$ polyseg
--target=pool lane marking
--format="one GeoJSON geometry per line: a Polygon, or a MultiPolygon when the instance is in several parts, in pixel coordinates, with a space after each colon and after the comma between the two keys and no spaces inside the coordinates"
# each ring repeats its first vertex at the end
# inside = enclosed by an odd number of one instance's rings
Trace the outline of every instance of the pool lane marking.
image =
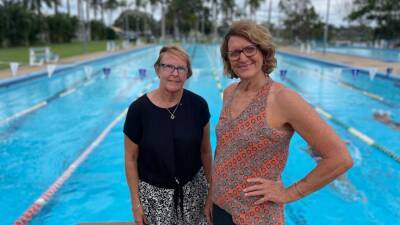
{"type": "MultiPolygon", "coordinates": [[[[379,144],[374,140],[360,131],[348,125],[337,119],[329,113],[318,106],[315,106],[308,101],[310,105],[312,105],[316,111],[324,116],[331,121],[345,129],[347,131],[354,136],[358,138],[364,142],[382,152],[391,158],[398,162],[400,162],[400,156],[395,153],[394,151],[390,150],[383,146],[379,144]]],[[[286,77],[285,80],[288,83],[298,90],[300,92],[304,94],[305,92],[302,88],[295,83],[289,78],[286,77]]]]}
{"type": "Polygon", "coordinates": [[[355,86],[348,83],[347,82],[339,81],[339,84],[342,85],[342,86],[360,93],[375,100],[379,101],[387,105],[392,106],[393,106],[393,104],[386,101],[383,97],[378,95],[364,90],[356,87],[355,86]]]}
{"type": "Polygon", "coordinates": [[[332,115],[328,113],[322,109],[318,107],[315,107],[316,111],[323,115],[329,119],[332,119],[332,115]]]}
{"type": "Polygon", "coordinates": [[[61,97],[67,96],[71,94],[77,90],[76,88],[72,88],[70,89],[65,91],[59,94],[60,98],[61,97]]]}
{"type": "Polygon", "coordinates": [[[32,106],[17,113],[0,121],[0,125],[5,124],[19,117],[23,116],[32,112],[40,108],[41,108],[47,104],[47,101],[42,101],[32,106]]]}
{"type": "Polygon", "coordinates": [[[400,156],[398,155],[393,151],[377,143],[376,142],[375,140],[358,130],[353,127],[349,126],[333,117],[332,115],[324,110],[317,106],[313,108],[317,109],[315,110],[327,118],[343,128],[347,131],[354,136],[358,138],[367,144],[373,147],[382,152],[391,158],[398,162],[400,162],[400,156]]]}
{"type": "MultiPolygon", "coordinates": [[[[92,152],[105,138],[111,130],[123,117],[127,114],[128,108],[125,108],[101,133],[85,150],[63,173],[60,177],[58,177],[56,181],[32,204],[27,209],[14,223],[14,225],[25,225],[29,223],[29,222],[41,209],[52,197],[80,165],[92,152]]],[[[137,97],[142,96],[145,92],[149,90],[153,83],[155,79],[154,78],[151,82],[146,85],[146,90],[142,90],[137,97]]]]}
{"type": "MultiPolygon", "coordinates": [[[[84,84],[81,82],[89,82],[84,80],[80,80],[76,82],[70,87],[57,92],[53,95],[44,100],[41,101],[33,106],[16,113],[13,115],[2,120],[0,120],[0,126],[10,122],[22,116],[24,116],[37,110],[48,104],[54,100],[68,95],[74,92],[78,88],[84,84]]],[[[97,76],[93,76],[92,75],[91,80],[95,78],[97,76]]],[[[100,72],[99,70],[96,74],[100,72]]]]}
{"type": "Polygon", "coordinates": [[[395,105],[383,97],[378,95],[371,92],[369,92],[361,88],[359,88],[353,85],[343,81],[334,79],[333,78],[324,76],[320,74],[314,70],[310,69],[309,71],[305,69],[300,68],[296,69],[293,69],[293,71],[300,71],[304,74],[312,76],[312,75],[309,74],[311,70],[312,74],[315,75],[319,76],[319,77],[333,82],[343,86],[344,87],[349,88],[349,89],[362,94],[363,95],[373,99],[374,100],[378,101],[386,105],[393,107],[395,107],[395,105]]]}
{"type": "Polygon", "coordinates": [[[94,82],[93,80],[90,80],[88,81],[83,84],[84,86],[88,86],[95,83],[94,82]]]}
{"type": "Polygon", "coordinates": [[[104,140],[106,136],[115,125],[124,117],[128,109],[125,109],[121,114],[112,121],[90,145],[63,173],[35,202],[14,222],[14,225],[23,225],[27,224],[31,220],[33,216],[37,214],[40,210],[50,199],[58,190],[72,174],[79,166],[98,145],[104,140]]]}
{"type": "Polygon", "coordinates": [[[220,95],[220,98],[223,99],[223,94],[224,90],[221,83],[220,79],[217,74],[217,69],[216,69],[214,64],[210,57],[210,56],[207,49],[203,46],[203,48],[207,55],[207,57],[209,61],[212,68],[212,76],[216,82],[216,85],[220,95]]]}
{"type": "MultiPolygon", "coordinates": [[[[89,78],[91,79],[84,78],[84,80],[79,80],[74,83],[68,88],[62,90],[44,100],[43,100],[36,104],[28,108],[16,113],[13,115],[6,118],[2,120],[0,120],[0,126],[1,126],[14,120],[22,116],[26,115],[35,111],[41,108],[49,103],[54,100],[68,95],[73,93],[74,92],[79,88],[82,86],[87,86],[93,84],[98,76],[101,75],[102,69],[101,69],[96,72],[92,74],[95,74],[89,78]]],[[[148,54],[151,52],[150,51],[145,53],[148,54]]],[[[116,66],[115,64],[112,66],[116,66]]]]}

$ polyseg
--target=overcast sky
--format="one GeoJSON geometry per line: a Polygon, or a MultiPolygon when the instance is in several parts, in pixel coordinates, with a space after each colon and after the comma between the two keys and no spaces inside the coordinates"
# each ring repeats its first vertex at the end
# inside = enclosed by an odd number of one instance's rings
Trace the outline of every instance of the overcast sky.
{"type": "MultiPolygon", "coordinates": [[[[348,22],[343,19],[350,13],[351,5],[352,0],[330,0],[329,23],[337,26],[344,25],[348,25],[348,22]]],[[[311,0],[312,3],[316,11],[319,15],[321,19],[325,22],[326,15],[327,11],[328,0],[311,0]]],[[[271,0],[265,0],[260,9],[257,13],[257,21],[268,21],[268,13],[269,5],[271,0]]],[[[278,24],[280,15],[279,14],[278,6],[279,0],[272,0],[271,20],[274,24],[278,24]]],[[[237,0],[238,4],[245,1],[242,0],[237,0]]]]}
{"type": "MultiPolygon", "coordinates": [[[[348,25],[348,22],[344,20],[344,17],[350,12],[352,0],[330,0],[330,6],[329,23],[337,26],[344,25],[348,25]]],[[[259,10],[257,11],[256,16],[257,21],[263,22],[268,20],[268,14],[269,2],[272,1],[271,20],[276,26],[279,22],[279,16],[280,18],[278,7],[279,0],[264,0],[259,10]]],[[[325,22],[328,0],[311,0],[312,4],[322,20],[325,22]]],[[[77,0],[70,0],[71,4],[71,10],[73,14],[76,14],[77,10],[76,4],[77,0]]],[[[64,6],[59,8],[60,11],[66,12],[66,0],[62,0],[64,6]]],[[[158,9],[153,14],[157,19],[161,18],[160,17],[160,13],[158,9]]],[[[236,0],[236,2],[239,6],[243,6],[244,0],[236,0]]],[[[118,16],[120,11],[113,13],[113,17],[114,19],[118,16]]],[[[134,0],[129,0],[127,1],[134,2],[134,0]]],[[[149,11],[151,10],[149,7],[149,11]]],[[[108,17],[108,15],[105,16],[108,17]]]]}

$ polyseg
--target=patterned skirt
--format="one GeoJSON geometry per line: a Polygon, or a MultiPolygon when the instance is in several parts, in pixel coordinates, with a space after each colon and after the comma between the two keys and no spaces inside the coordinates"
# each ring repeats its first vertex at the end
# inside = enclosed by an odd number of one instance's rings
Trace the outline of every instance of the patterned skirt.
{"type": "Polygon", "coordinates": [[[173,198],[174,194],[174,189],[168,189],[157,187],[142,181],[139,182],[139,192],[140,198],[144,212],[150,225],[207,225],[206,219],[204,213],[204,207],[208,189],[207,181],[202,167],[194,178],[183,186],[183,218],[180,206],[175,207],[173,198]]]}

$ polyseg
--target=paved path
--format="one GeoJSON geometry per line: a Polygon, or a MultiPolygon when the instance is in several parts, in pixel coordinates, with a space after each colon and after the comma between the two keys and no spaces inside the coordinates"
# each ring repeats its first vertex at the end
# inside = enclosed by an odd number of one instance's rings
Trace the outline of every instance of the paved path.
{"type": "Polygon", "coordinates": [[[328,53],[324,54],[320,52],[313,52],[309,54],[302,52],[298,49],[293,47],[279,47],[278,49],[283,52],[285,52],[302,56],[306,56],[330,61],[345,64],[350,66],[366,68],[370,68],[372,67],[377,68],[378,72],[386,74],[386,68],[391,67],[395,76],[400,77],[400,62],[395,63],[387,62],[380,61],[366,58],[347,55],[328,53]]]}

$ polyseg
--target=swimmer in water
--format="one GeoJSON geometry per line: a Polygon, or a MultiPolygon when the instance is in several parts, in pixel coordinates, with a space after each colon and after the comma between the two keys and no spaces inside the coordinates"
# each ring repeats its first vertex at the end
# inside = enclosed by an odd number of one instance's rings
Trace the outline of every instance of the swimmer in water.
{"type": "MultiPolygon", "coordinates": [[[[357,189],[351,181],[347,176],[348,175],[344,174],[335,179],[329,186],[336,192],[340,194],[340,196],[347,200],[354,201],[360,201],[364,203],[366,203],[368,200],[364,193],[357,190],[357,189]]],[[[360,163],[360,157],[361,159],[360,153],[357,147],[353,145],[350,141],[344,141],[348,147],[350,153],[356,165],[360,163]]],[[[307,153],[317,162],[323,158],[310,146],[308,146],[303,150],[307,153]]]]}
{"type": "Polygon", "coordinates": [[[380,110],[375,110],[373,113],[373,115],[374,119],[387,125],[394,129],[399,130],[400,130],[400,122],[393,121],[389,112],[384,111],[380,110]]]}

